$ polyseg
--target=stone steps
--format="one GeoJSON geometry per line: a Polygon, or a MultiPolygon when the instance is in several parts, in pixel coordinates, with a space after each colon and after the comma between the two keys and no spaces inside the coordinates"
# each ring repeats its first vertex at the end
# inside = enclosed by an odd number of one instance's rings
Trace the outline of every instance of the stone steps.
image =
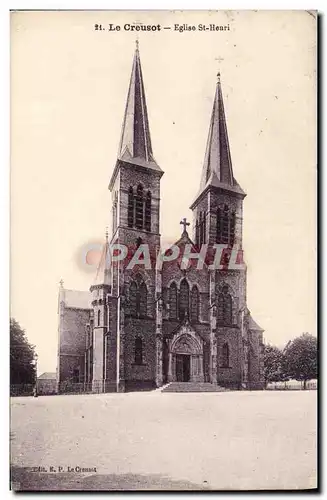
{"type": "Polygon", "coordinates": [[[190,393],[199,392],[223,392],[228,390],[220,386],[209,383],[203,382],[172,382],[166,386],[162,390],[162,392],[186,392],[190,393]]]}

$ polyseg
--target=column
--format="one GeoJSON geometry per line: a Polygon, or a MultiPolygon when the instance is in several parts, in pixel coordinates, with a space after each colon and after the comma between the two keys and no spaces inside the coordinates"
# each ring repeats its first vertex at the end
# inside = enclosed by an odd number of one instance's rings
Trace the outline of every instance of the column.
{"type": "MultiPolygon", "coordinates": [[[[162,276],[158,269],[156,269],[155,282],[156,306],[156,371],[155,378],[156,386],[159,387],[163,384],[163,348],[162,325],[162,300],[161,296],[162,292],[162,276]]],[[[156,250],[156,256],[160,250],[160,249],[157,245],[156,250]]]]}
{"type": "Polygon", "coordinates": [[[210,382],[217,385],[217,350],[216,327],[216,318],[217,310],[216,306],[215,277],[216,270],[210,270],[209,288],[210,298],[210,302],[212,306],[210,310],[210,382]]]}
{"type": "Polygon", "coordinates": [[[89,348],[87,353],[88,359],[88,370],[87,379],[88,385],[91,381],[91,349],[89,348]]]}
{"type": "Polygon", "coordinates": [[[163,362],[163,345],[162,336],[158,334],[156,337],[156,360],[157,358],[156,367],[156,386],[159,387],[163,384],[163,370],[162,366],[163,362]]]}
{"type": "Polygon", "coordinates": [[[102,392],[103,388],[103,364],[104,358],[103,354],[104,350],[104,336],[103,327],[95,327],[94,330],[93,360],[93,375],[92,388],[93,392],[102,392]]]}
{"type": "Polygon", "coordinates": [[[173,381],[172,368],[172,352],[170,350],[170,345],[169,347],[169,354],[168,371],[168,382],[169,382],[173,381]]]}
{"type": "Polygon", "coordinates": [[[204,382],[204,377],[203,360],[203,355],[200,355],[199,358],[199,373],[200,381],[203,382],[204,382]]]}
{"type": "Polygon", "coordinates": [[[119,338],[119,377],[118,392],[125,392],[125,366],[124,359],[125,341],[124,320],[125,318],[121,300],[118,300],[119,308],[116,314],[120,316],[120,321],[119,325],[120,327],[119,338]]]}
{"type": "Polygon", "coordinates": [[[248,387],[248,341],[245,320],[245,312],[243,309],[241,312],[241,327],[242,349],[242,389],[247,389],[248,387]]]}

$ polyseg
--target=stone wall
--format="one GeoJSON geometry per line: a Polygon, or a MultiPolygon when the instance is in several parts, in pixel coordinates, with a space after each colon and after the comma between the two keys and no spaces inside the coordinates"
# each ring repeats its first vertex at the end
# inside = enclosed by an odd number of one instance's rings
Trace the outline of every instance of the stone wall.
{"type": "Polygon", "coordinates": [[[221,327],[217,329],[217,381],[219,385],[226,387],[239,388],[241,381],[241,361],[242,363],[241,350],[242,346],[240,336],[240,332],[239,328],[223,328],[221,327]],[[224,368],[223,363],[222,348],[225,343],[227,343],[229,347],[229,366],[224,368]]]}
{"type": "Polygon", "coordinates": [[[82,309],[66,308],[62,303],[60,307],[59,330],[59,351],[58,382],[60,383],[74,377],[75,370],[79,370],[79,381],[83,381],[84,375],[84,356],[86,345],[86,326],[90,319],[90,310],[82,309]]]}

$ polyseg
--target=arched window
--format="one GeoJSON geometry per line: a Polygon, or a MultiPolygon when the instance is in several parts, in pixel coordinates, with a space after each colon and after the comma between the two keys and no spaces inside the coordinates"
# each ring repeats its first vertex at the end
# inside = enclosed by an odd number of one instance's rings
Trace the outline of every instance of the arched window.
{"type": "Polygon", "coordinates": [[[133,187],[131,187],[129,188],[128,197],[128,225],[129,227],[133,227],[134,223],[134,196],[133,187]]]}
{"type": "Polygon", "coordinates": [[[227,243],[228,245],[229,239],[229,210],[227,205],[224,205],[224,207],[222,215],[222,228],[221,243],[227,243]]]}
{"type": "Polygon", "coordinates": [[[224,297],[224,323],[227,325],[232,325],[232,298],[230,294],[228,292],[224,297]]]}
{"type": "Polygon", "coordinates": [[[191,321],[196,324],[199,320],[199,292],[197,286],[194,285],[191,292],[191,321]]]}
{"type": "Polygon", "coordinates": [[[185,317],[188,317],[189,311],[189,287],[188,283],[186,279],[183,279],[180,286],[179,308],[179,317],[182,321],[185,317]]]}
{"type": "Polygon", "coordinates": [[[145,227],[146,231],[151,231],[151,193],[152,192],[148,191],[146,196],[145,207],[145,227]]]}
{"type": "Polygon", "coordinates": [[[101,319],[101,315],[100,308],[97,313],[97,326],[100,326],[101,319]]]}
{"type": "Polygon", "coordinates": [[[224,298],[222,293],[221,292],[218,296],[217,305],[217,321],[219,325],[221,325],[225,322],[223,321],[224,317],[224,298]]]}
{"type": "Polygon", "coordinates": [[[174,320],[177,319],[177,287],[175,283],[172,283],[169,288],[169,318],[174,320]]]}
{"type": "Polygon", "coordinates": [[[139,317],[143,318],[147,316],[147,288],[144,282],[142,282],[139,286],[138,290],[137,299],[137,310],[139,317]]]}
{"type": "Polygon", "coordinates": [[[206,212],[203,212],[202,221],[202,235],[201,244],[204,244],[206,240],[206,212]]]}
{"type": "Polygon", "coordinates": [[[131,317],[143,318],[147,316],[147,288],[142,278],[140,282],[138,275],[136,281],[132,281],[129,288],[129,308],[131,317]]]}
{"type": "Polygon", "coordinates": [[[135,224],[136,228],[141,229],[143,229],[144,223],[144,207],[143,192],[143,188],[141,184],[139,184],[137,188],[136,198],[135,205],[135,224]]]}
{"type": "Polygon", "coordinates": [[[199,221],[197,218],[195,230],[196,244],[198,246],[200,246],[200,242],[199,225],[199,221]]]}
{"type": "Polygon", "coordinates": [[[231,246],[233,246],[235,238],[236,215],[235,211],[230,212],[229,207],[225,204],[223,209],[219,208],[218,207],[217,212],[216,241],[219,243],[228,244],[231,246]]]}
{"type": "Polygon", "coordinates": [[[132,281],[129,288],[129,301],[130,315],[135,317],[137,314],[137,286],[135,282],[133,281],[132,281]]]}
{"type": "Polygon", "coordinates": [[[221,243],[222,241],[222,211],[219,207],[217,210],[217,243],[221,243]]]}
{"type": "Polygon", "coordinates": [[[229,242],[232,247],[234,245],[235,237],[235,230],[236,216],[235,212],[233,212],[231,213],[230,224],[230,242],[229,242]]]}
{"type": "Polygon", "coordinates": [[[134,360],[135,364],[140,365],[142,365],[143,361],[143,343],[141,338],[139,337],[138,336],[135,340],[135,356],[134,360]]]}
{"type": "Polygon", "coordinates": [[[232,325],[232,298],[230,293],[228,293],[228,287],[224,287],[221,293],[219,293],[217,303],[217,320],[218,324],[224,326],[228,326],[232,325]]]}
{"type": "Polygon", "coordinates": [[[222,367],[228,368],[229,367],[230,359],[229,347],[228,343],[224,343],[222,347],[222,367]]]}

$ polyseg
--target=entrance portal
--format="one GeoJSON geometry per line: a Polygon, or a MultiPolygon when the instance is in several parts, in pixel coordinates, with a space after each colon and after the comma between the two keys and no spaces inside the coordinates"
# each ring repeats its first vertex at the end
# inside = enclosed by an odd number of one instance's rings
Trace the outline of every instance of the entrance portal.
{"type": "Polygon", "coordinates": [[[190,380],[190,355],[178,354],[176,356],[176,380],[180,382],[189,382],[190,380]]]}

